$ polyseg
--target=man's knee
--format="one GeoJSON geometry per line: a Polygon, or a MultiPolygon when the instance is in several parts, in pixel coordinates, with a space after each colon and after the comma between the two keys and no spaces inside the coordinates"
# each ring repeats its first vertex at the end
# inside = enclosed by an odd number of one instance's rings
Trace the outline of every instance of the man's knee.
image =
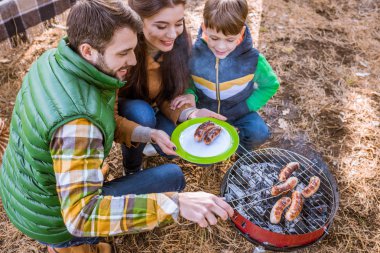
{"type": "Polygon", "coordinates": [[[174,164],[167,164],[164,169],[165,171],[164,175],[165,177],[165,181],[169,184],[175,187],[176,189],[173,190],[177,191],[181,191],[185,188],[186,184],[185,178],[183,173],[181,169],[178,165],[174,164]]]}

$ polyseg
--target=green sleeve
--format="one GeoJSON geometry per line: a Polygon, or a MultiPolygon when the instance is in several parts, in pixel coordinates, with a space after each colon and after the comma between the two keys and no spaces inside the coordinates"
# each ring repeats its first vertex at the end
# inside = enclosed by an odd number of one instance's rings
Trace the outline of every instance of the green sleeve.
{"type": "Polygon", "coordinates": [[[195,98],[195,102],[199,101],[198,100],[198,98],[196,94],[196,88],[192,79],[190,79],[189,82],[189,89],[188,87],[185,91],[185,94],[190,94],[194,95],[195,98]]]}
{"type": "Polygon", "coordinates": [[[276,75],[268,62],[264,56],[260,54],[259,57],[257,66],[253,81],[254,81],[257,86],[251,95],[246,101],[248,107],[250,111],[257,111],[266,104],[271,97],[275,94],[278,89],[280,84],[276,75]]]}

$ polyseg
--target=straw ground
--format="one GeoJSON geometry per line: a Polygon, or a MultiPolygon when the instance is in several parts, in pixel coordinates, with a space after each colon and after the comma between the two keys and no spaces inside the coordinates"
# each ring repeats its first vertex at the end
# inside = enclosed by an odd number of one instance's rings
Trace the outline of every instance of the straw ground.
{"type": "MultiPolygon", "coordinates": [[[[281,89],[261,112],[272,129],[273,135],[266,147],[286,147],[293,150],[302,145],[309,146],[322,155],[337,180],[341,196],[340,207],[330,234],[326,239],[314,246],[299,252],[380,252],[380,165],[379,161],[380,133],[380,30],[378,24],[380,17],[379,1],[329,0],[266,0],[263,6],[263,13],[260,31],[259,50],[266,56],[281,80],[281,89]]],[[[203,229],[182,220],[181,225],[173,224],[153,231],[135,235],[125,235],[110,239],[119,252],[252,252],[253,245],[243,239],[229,223],[221,223],[209,229],[203,229]]],[[[59,29],[48,29],[41,36],[35,38],[34,42],[9,51],[1,56],[0,71],[0,117],[9,121],[15,97],[20,86],[22,78],[35,58],[48,48],[56,46],[56,42],[65,32],[59,29]]],[[[206,191],[218,194],[223,174],[235,161],[235,156],[228,161],[207,168],[199,167],[180,160],[175,161],[183,168],[187,181],[187,191],[206,191]]],[[[1,206],[0,209],[0,252],[45,252],[46,248],[24,236],[11,225],[1,206]]],[[[188,15],[189,27],[194,35],[201,18],[201,11],[204,0],[197,0],[189,2],[188,15]]],[[[108,180],[121,175],[121,160],[119,147],[116,143],[108,160],[111,168],[108,180]]],[[[148,158],[145,166],[161,164],[168,161],[162,158],[148,158]]]]}

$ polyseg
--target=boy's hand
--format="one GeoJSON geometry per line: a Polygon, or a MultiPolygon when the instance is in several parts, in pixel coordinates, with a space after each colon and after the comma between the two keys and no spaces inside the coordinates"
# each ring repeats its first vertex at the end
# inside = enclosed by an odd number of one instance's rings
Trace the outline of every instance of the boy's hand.
{"type": "Polygon", "coordinates": [[[233,215],[234,211],[232,207],[226,202],[221,198],[209,193],[203,192],[184,192],[179,194],[179,203],[180,215],[184,218],[193,222],[199,223],[197,224],[202,227],[206,227],[209,225],[214,225],[217,223],[217,219],[218,215],[223,220],[225,220],[233,215]]]}
{"type": "Polygon", "coordinates": [[[173,155],[177,156],[176,151],[175,153],[176,147],[170,140],[170,138],[164,131],[160,130],[154,129],[151,132],[151,140],[158,145],[165,154],[169,155],[173,155]]]}
{"type": "Polygon", "coordinates": [[[220,114],[214,112],[210,110],[204,108],[202,109],[197,109],[189,115],[188,119],[198,118],[205,117],[210,117],[225,121],[224,120],[228,119],[226,117],[220,114]]]}
{"type": "Polygon", "coordinates": [[[191,94],[187,94],[185,95],[178,96],[174,99],[173,99],[170,105],[170,108],[173,110],[177,109],[181,107],[186,104],[188,104],[193,107],[195,107],[196,103],[195,100],[195,96],[191,94]]]}

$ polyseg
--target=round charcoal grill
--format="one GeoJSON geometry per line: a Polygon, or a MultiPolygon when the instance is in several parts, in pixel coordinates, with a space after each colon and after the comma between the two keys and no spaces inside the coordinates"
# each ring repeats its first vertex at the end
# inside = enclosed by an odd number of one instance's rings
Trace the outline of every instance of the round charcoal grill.
{"type": "Polygon", "coordinates": [[[239,158],[224,176],[221,191],[227,202],[234,208],[235,212],[231,220],[244,237],[255,244],[259,244],[269,250],[282,251],[290,251],[306,247],[320,240],[327,235],[338,207],[339,197],[336,181],[326,167],[319,165],[296,153],[281,149],[268,148],[249,152],[239,158]],[[309,184],[310,177],[317,176],[322,180],[317,192],[309,198],[305,199],[302,211],[294,221],[289,222],[284,219],[285,209],[280,223],[276,225],[270,223],[270,212],[277,200],[284,196],[291,196],[291,192],[284,195],[276,196],[271,196],[271,188],[275,185],[279,184],[278,175],[281,169],[290,162],[299,162],[301,168],[290,175],[297,177],[299,182],[294,190],[300,191],[309,184]]]}

